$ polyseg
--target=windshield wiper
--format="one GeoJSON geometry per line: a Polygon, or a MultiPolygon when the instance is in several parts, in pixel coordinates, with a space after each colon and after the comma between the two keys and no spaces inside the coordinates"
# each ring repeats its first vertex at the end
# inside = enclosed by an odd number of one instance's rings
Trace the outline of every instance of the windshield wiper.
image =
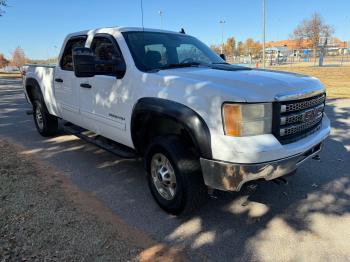
{"type": "Polygon", "coordinates": [[[203,64],[196,62],[188,62],[190,63],[185,63],[171,64],[165,65],[158,68],[156,68],[160,70],[164,69],[181,68],[196,66],[203,65],[203,64]]]}

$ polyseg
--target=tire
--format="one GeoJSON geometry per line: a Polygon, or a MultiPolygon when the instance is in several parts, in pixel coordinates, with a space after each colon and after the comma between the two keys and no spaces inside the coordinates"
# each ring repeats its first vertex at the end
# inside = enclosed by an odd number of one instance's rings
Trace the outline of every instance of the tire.
{"type": "Polygon", "coordinates": [[[33,103],[33,116],[35,125],[37,130],[41,135],[45,137],[49,137],[54,135],[57,133],[58,127],[58,118],[50,114],[49,113],[44,103],[41,98],[36,98],[33,103]]]}
{"type": "Polygon", "coordinates": [[[199,160],[194,154],[192,149],[175,136],[156,137],[151,143],[146,150],[145,159],[145,164],[147,172],[147,178],[150,190],[154,198],[161,208],[167,212],[174,215],[187,214],[192,212],[205,203],[208,198],[208,190],[204,183],[199,160]],[[169,178],[165,176],[172,173],[169,178]],[[174,181],[177,186],[172,186],[174,181]],[[165,167],[160,169],[160,166],[165,167]],[[165,161],[163,157],[167,158],[165,161]]]}

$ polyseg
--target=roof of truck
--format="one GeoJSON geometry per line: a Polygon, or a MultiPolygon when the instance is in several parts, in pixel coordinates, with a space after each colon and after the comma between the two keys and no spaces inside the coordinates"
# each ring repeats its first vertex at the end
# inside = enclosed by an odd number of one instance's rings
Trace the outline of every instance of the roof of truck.
{"type": "Polygon", "coordinates": [[[143,32],[141,31],[150,32],[160,32],[177,34],[181,34],[182,33],[168,30],[154,29],[150,28],[134,27],[121,27],[116,26],[112,27],[107,27],[92,29],[76,32],[69,34],[70,38],[71,36],[87,34],[90,32],[105,30],[109,30],[119,32],[138,31],[143,32]]]}

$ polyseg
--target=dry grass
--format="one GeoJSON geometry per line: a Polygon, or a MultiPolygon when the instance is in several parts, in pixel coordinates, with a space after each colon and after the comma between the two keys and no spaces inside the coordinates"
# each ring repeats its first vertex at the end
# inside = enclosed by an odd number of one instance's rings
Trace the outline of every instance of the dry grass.
{"type": "Polygon", "coordinates": [[[21,77],[21,74],[19,73],[8,73],[0,72],[0,77],[4,77],[17,78],[21,77]]]}
{"type": "Polygon", "coordinates": [[[324,83],[327,88],[327,96],[330,98],[350,98],[350,67],[344,67],[346,66],[342,67],[276,67],[272,69],[283,71],[294,72],[313,76],[318,78],[324,83]]]}

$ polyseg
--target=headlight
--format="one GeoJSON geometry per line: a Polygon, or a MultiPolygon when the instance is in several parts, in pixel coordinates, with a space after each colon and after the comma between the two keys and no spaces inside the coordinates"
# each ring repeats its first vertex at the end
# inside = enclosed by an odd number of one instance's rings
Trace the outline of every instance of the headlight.
{"type": "Polygon", "coordinates": [[[231,136],[251,136],[272,133],[272,103],[260,103],[258,104],[223,104],[223,118],[225,134],[231,136]]]}

